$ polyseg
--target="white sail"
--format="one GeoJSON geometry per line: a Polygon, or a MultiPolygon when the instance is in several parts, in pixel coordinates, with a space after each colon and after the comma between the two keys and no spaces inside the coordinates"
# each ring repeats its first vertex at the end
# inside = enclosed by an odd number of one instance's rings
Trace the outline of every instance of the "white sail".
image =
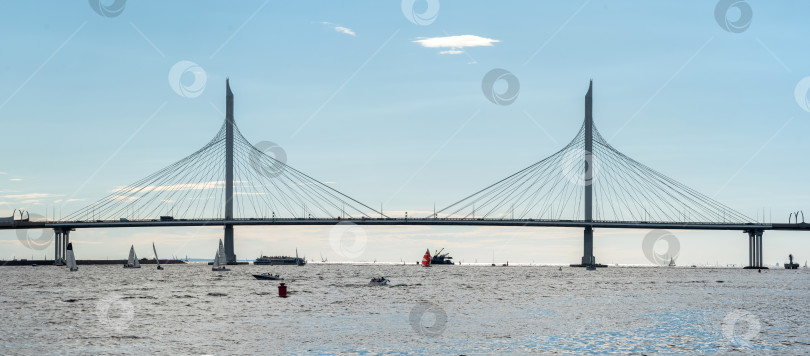
{"type": "Polygon", "coordinates": [[[140,268],[140,264],[136,254],[135,255],[134,248],[132,252],[134,259],[134,267],[136,268],[140,268]]]}
{"type": "Polygon", "coordinates": [[[219,259],[220,254],[220,250],[218,249],[213,260],[213,268],[216,268],[221,266],[220,263],[220,257],[219,259]]]}
{"type": "Polygon", "coordinates": [[[136,257],[134,249],[134,245],[132,245],[129,254],[127,266],[134,266],[137,261],[137,257],[136,257]]]}
{"type": "Polygon", "coordinates": [[[158,267],[160,267],[160,263],[159,260],[154,243],[153,241],[153,251],[155,256],[156,262],[158,267]]]}
{"type": "Polygon", "coordinates": [[[223,266],[227,264],[227,259],[225,255],[223,244],[221,238],[219,242],[218,257],[219,265],[223,266]]]}
{"type": "Polygon", "coordinates": [[[74,254],[72,247],[72,243],[68,243],[67,250],[67,254],[66,258],[67,258],[66,264],[70,271],[77,271],[78,269],[74,254]]]}

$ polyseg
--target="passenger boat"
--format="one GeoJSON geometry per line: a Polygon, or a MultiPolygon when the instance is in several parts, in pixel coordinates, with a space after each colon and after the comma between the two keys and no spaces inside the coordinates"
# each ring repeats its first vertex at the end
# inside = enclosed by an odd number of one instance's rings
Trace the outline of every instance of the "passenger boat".
{"type": "Polygon", "coordinates": [[[306,262],[305,258],[298,258],[297,248],[296,250],[296,257],[286,256],[262,256],[258,258],[254,261],[254,265],[290,265],[305,266],[306,262]]]}

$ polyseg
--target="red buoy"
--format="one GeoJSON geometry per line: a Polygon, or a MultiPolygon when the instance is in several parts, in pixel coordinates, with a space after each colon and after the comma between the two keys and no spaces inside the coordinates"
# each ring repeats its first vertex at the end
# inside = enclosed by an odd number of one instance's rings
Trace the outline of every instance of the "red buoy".
{"type": "Polygon", "coordinates": [[[279,284],[278,289],[279,297],[286,298],[287,296],[287,287],[284,282],[279,284]]]}

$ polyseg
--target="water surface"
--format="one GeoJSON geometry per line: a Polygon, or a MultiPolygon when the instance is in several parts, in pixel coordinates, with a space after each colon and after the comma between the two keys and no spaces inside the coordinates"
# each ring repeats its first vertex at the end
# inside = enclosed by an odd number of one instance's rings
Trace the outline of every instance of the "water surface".
{"type": "Polygon", "coordinates": [[[207,264],[169,265],[161,272],[146,264],[142,269],[124,269],[119,266],[82,266],[75,274],[54,266],[0,268],[0,317],[0,354],[243,354],[252,353],[369,354],[602,353],[638,354],[647,353],[810,353],[810,270],[764,270],[669,268],[609,268],[592,271],[576,268],[539,267],[439,266],[425,269],[414,265],[379,265],[233,266],[231,272],[211,272],[207,264]],[[278,282],[255,280],[250,273],[267,272],[280,273],[289,287],[289,298],[277,298],[278,282]],[[385,287],[367,287],[370,277],[384,274],[393,282],[385,287]]]}

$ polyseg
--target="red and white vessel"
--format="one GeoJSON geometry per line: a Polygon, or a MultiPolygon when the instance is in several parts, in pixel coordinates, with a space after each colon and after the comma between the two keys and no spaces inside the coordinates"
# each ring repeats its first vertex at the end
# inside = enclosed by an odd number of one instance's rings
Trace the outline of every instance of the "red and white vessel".
{"type": "Polygon", "coordinates": [[[424,267],[430,267],[431,265],[431,256],[429,250],[430,249],[427,249],[425,255],[423,256],[422,265],[424,267]]]}

